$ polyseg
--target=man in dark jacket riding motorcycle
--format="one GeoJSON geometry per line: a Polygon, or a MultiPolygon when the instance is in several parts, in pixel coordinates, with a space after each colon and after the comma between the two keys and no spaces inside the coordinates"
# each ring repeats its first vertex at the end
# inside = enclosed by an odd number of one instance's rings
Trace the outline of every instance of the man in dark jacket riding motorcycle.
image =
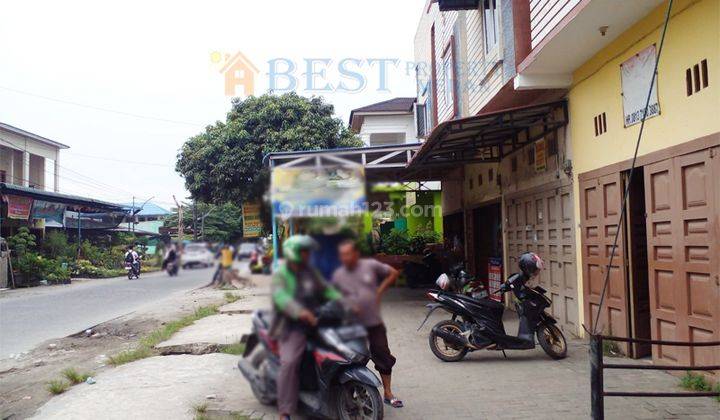
{"type": "Polygon", "coordinates": [[[285,261],[274,274],[272,281],[272,298],[275,314],[270,334],[279,341],[280,367],[277,383],[278,389],[278,407],[281,420],[286,420],[296,412],[299,394],[300,366],[306,346],[307,328],[317,326],[317,319],[312,312],[325,302],[341,299],[340,293],[326,282],[321,275],[310,263],[310,252],[318,246],[310,236],[296,235],[287,239],[283,244],[283,254],[285,261]]]}

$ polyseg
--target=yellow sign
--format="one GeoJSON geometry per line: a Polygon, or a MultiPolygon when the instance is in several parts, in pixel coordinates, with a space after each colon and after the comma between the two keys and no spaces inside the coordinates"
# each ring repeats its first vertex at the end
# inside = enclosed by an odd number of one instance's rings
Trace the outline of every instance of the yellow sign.
{"type": "Polygon", "coordinates": [[[258,237],[262,234],[262,223],[260,215],[260,204],[248,203],[250,204],[243,204],[243,236],[247,238],[258,237]]]}
{"type": "Polygon", "coordinates": [[[546,142],[544,138],[537,141],[534,146],[535,148],[535,168],[536,172],[542,172],[546,170],[547,163],[546,146],[546,142]]]}

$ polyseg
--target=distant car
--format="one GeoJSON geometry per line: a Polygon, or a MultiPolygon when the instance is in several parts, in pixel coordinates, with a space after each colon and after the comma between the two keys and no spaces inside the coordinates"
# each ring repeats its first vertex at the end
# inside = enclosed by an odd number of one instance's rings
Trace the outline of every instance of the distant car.
{"type": "Polygon", "coordinates": [[[197,243],[189,244],[184,247],[181,259],[182,267],[186,268],[199,266],[204,267],[209,267],[213,266],[215,258],[214,255],[205,244],[197,243]]]}
{"type": "Polygon", "coordinates": [[[254,252],[258,249],[255,243],[243,243],[239,246],[237,254],[238,259],[242,259],[249,258],[252,254],[254,252]]]}

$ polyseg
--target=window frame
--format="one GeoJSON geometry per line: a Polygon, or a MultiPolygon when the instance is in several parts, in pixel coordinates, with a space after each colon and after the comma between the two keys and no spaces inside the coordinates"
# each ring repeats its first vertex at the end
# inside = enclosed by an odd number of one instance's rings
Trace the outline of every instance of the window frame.
{"type": "Polygon", "coordinates": [[[483,0],[482,3],[481,13],[483,28],[483,33],[484,49],[486,54],[492,53],[498,50],[500,41],[499,20],[499,9],[498,0],[483,0]],[[491,19],[494,41],[492,45],[489,44],[488,33],[489,26],[487,16],[489,12],[492,16],[492,21],[491,19]]]}
{"type": "Polygon", "coordinates": [[[456,53],[455,36],[451,35],[445,47],[441,56],[441,60],[443,71],[443,94],[446,104],[448,101],[448,89],[452,105],[452,114],[454,118],[459,116],[459,110],[457,82],[457,71],[456,53]],[[452,75],[452,76],[448,81],[448,67],[452,75]],[[450,54],[449,60],[445,61],[448,54],[450,54]]]}

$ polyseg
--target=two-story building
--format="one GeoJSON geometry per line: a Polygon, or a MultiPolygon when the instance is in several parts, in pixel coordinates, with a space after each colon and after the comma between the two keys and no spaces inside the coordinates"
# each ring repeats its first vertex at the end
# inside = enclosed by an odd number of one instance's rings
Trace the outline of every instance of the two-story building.
{"type": "Polygon", "coordinates": [[[0,182],[43,190],[49,189],[46,180],[51,179],[52,185],[51,191],[59,192],[60,168],[59,164],[60,150],[69,148],[69,146],[7,124],[0,122],[0,182]]]}
{"type": "MultiPolygon", "coordinates": [[[[720,59],[720,3],[714,0],[675,0],[670,14],[633,177],[628,174],[660,48],[668,2],[661,0],[614,1],[610,0],[434,0],[427,3],[416,34],[416,60],[427,64],[427,72],[418,65],[418,107],[424,106],[432,126],[426,142],[409,166],[444,168],[448,181],[443,182],[443,208],[447,217],[462,221],[468,261],[475,272],[483,275],[485,256],[502,256],[506,273],[515,269],[514,257],[527,250],[539,253],[549,263],[540,280],[552,297],[552,312],[565,330],[582,336],[581,325],[592,326],[597,319],[600,328],[614,335],[672,340],[703,341],[720,339],[720,189],[714,180],[719,179],[720,122],[714,115],[720,104],[716,67],[720,59]],[[609,281],[602,310],[598,309],[606,277],[609,281]],[[630,191],[625,213],[620,210],[624,190],[630,191]],[[616,232],[619,246],[609,265],[616,232]]],[[[652,353],[653,359],[667,363],[720,364],[720,351],[709,347],[689,350],[656,346],[626,346],[622,350],[636,358],[652,353]]]]}

